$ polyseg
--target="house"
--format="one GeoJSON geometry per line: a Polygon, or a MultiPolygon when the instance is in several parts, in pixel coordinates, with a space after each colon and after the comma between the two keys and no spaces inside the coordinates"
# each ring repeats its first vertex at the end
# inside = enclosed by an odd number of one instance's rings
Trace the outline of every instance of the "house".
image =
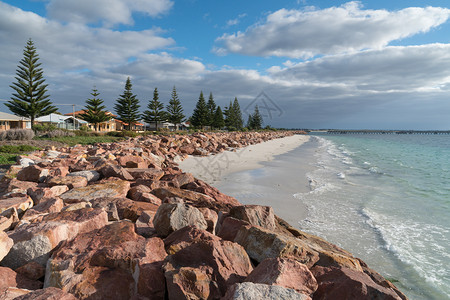
{"type": "MultiPolygon", "coordinates": [[[[111,115],[109,116],[114,117],[111,120],[97,124],[97,130],[95,131],[102,132],[106,132],[122,130],[117,128],[119,127],[118,125],[115,118],[117,116],[110,112],[106,112],[106,114],[111,115]]],[[[80,110],[72,113],[68,113],[64,115],[67,116],[74,116],[72,115],[78,116],[86,111],[84,110],[80,110]]],[[[86,124],[90,130],[95,130],[95,128],[94,124],[88,123],[86,121],[86,124]]]]}
{"type": "Polygon", "coordinates": [[[157,129],[167,129],[171,131],[182,130],[188,130],[190,126],[188,122],[184,122],[176,125],[172,123],[168,122],[166,122],[158,123],[158,126],[156,129],[155,122],[150,122],[146,127],[146,129],[150,131],[156,131],[157,129]]]}
{"type": "Polygon", "coordinates": [[[45,124],[52,124],[62,129],[75,130],[79,129],[81,126],[89,124],[85,121],[77,118],[75,118],[72,116],[61,115],[52,113],[48,115],[37,118],[35,120],[40,123],[45,124]]]}
{"type": "Polygon", "coordinates": [[[144,131],[144,124],[139,122],[132,125],[132,128],[128,128],[128,123],[126,123],[120,120],[116,119],[114,119],[116,123],[117,132],[118,131],[124,130],[139,131],[144,131]]]}
{"type": "Polygon", "coordinates": [[[2,131],[12,129],[31,129],[31,123],[30,119],[3,112],[0,112],[0,131],[2,131]]]}

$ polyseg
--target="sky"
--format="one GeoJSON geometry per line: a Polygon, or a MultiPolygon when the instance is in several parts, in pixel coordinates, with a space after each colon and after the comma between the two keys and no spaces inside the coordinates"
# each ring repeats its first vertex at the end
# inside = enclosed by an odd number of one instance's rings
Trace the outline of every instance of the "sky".
{"type": "MultiPolygon", "coordinates": [[[[245,119],[258,106],[264,118],[264,125],[288,128],[309,128],[450,130],[450,2],[438,0],[355,1],[271,0],[245,1],[221,0],[0,0],[0,100],[10,100],[16,70],[28,39],[32,39],[39,55],[51,100],[62,113],[82,109],[95,86],[108,109],[114,112],[114,104],[123,90],[128,76],[144,112],[157,87],[161,101],[167,105],[172,89],[175,85],[187,117],[191,114],[202,90],[206,97],[212,93],[216,103],[223,108],[237,96],[245,119]]],[[[0,111],[9,112],[3,101],[0,105],[0,111]]]]}

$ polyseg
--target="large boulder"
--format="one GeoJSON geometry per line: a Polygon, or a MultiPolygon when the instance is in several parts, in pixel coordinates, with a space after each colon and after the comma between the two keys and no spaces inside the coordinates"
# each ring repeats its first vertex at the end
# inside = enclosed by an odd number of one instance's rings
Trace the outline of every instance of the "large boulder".
{"type": "Polygon", "coordinates": [[[31,280],[22,275],[17,273],[11,269],[6,267],[0,267],[0,289],[8,288],[9,287],[14,287],[31,290],[34,290],[42,288],[42,283],[38,281],[31,280]]]}
{"type": "Polygon", "coordinates": [[[314,295],[314,300],[329,299],[343,300],[346,299],[386,299],[398,300],[402,299],[393,289],[382,286],[376,283],[365,273],[348,268],[342,267],[328,267],[316,266],[311,269],[318,283],[318,288],[314,295]]]}
{"type": "Polygon", "coordinates": [[[83,187],[87,186],[88,182],[87,178],[84,176],[77,176],[71,175],[73,176],[55,176],[47,180],[47,185],[51,187],[54,186],[61,185],[65,185],[69,187],[71,189],[76,188],[83,187]]]}
{"type": "Polygon", "coordinates": [[[240,205],[239,201],[232,197],[222,193],[216,188],[213,187],[203,181],[199,180],[194,181],[196,182],[192,182],[183,186],[183,188],[203,194],[208,196],[212,198],[217,202],[222,204],[235,206],[240,205]]]}
{"type": "Polygon", "coordinates": [[[8,235],[2,231],[0,231],[0,261],[8,254],[14,243],[12,239],[8,237],[8,235]]]}
{"type": "Polygon", "coordinates": [[[46,199],[30,209],[28,209],[25,213],[22,218],[22,220],[30,220],[37,216],[41,214],[55,213],[59,212],[63,209],[64,205],[63,201],[59,198],[48,198],[50,199],[46,199]]]}
{"type": "Polygon", "coordinates": [[[262,227],[272,231],[276,230],[276,222],[274,213],[273,208],[269,206],[251,205],[244,205],[242,206],[236,206],[232,208],[229,213],[230,216],[247,222],[252,225],[262,227]]]}
{"type": "Polygon", "coordinates": [[[54,185],[56,186],[48,187],[42,187],[30,188],[27,190],[27,194],[32,198],[35,205],[38,204],[46,199],[57,197],[70,189],[68,187],[67,185],[54,185]]]}
{"type": "Polygon", "coordinates": [[[259,284],[247,282],[242,283],[238,283],[230,287],[225,296],[221,300],[258,300],[262,299],[269,300],[312,300],[309,296],[299,293],[293,289],[286,288],[279,286],[273,285],[259,284]]]}
{"type": "Polygon", "coordinates": [[[309,247],[306,243],[299,239],[278,233],[273,232],[259,227],[251,226],[242,226],[239,230],[234,240],[245,248],[250,257],[261,263],[265,258],[287,257],[291,257],[308,266],[311,267],[320,259],[318,253],[309,247]]]}
{"type": "Polygon", "coordinates": [[[165,173],[161,170],[153,168],[146,168],[142,169],[134,168],[125,168],[125,169],[135,180],[139,179],[148,180],[152,180],[156,181],[160,179],[164,174],[165,173]]]}
{"type": "Polygon", "coordinates": [[[48,287],[50,288],[41,289],[26,293],[25,295],[22,295],[14,298],[14,300],[76,300],[77,298],[73,295],[69,293],[67,293],[60,289],[52,287],[48,287]]]}
{"type": "Polygon", "coordinates": [[[130,188],[130,182],[123,180],[112,180],[104,183],[95,184],[70,190],[60,196],[60,198],[64,200],[65,203],[86,202],[100,198],[106,198],[126,197],[127,194],[130,188]]]}
{"type": "Polygon", "coordinates": [[[94,209],[90,208],[49,214],[35,219],[29,224],[24,224],[8,235],[14,242],[13,246],[6,257],[2,260],[2,265],[15,269],[32,261],[35,261],[42,265],[45,265],[50,253],[60,242],[73,239],[77,234],[93,230],[105,226],[108,222],[106,212],[100,209],[94,209]]]}
{"type": "Polygon", "coordinates": [[[88,182],[92,182],[96,181],[100,179],[100,173],[94,170],[83,170],[81,171],[72,172],[66,175],[69,176],[80,176],[85,177],[88,182]]]}
{"type": "Polygon", "coordinates": [[[153,223],[156,230],[158,234],[164,237],[168,236],[171,233],[186,226],[193,225],[201,229],[207,229],[208,225],[203,215],[197,208],[181,203],[163,203],[158,209],[154,218],[153,223]]]}
{"type": "Polygon", "coordinates": [[[277,285],[296,290],[298,292],[311,296],[316,291],[318,286],[316,280],[308,268],[303,264],[293,259],[285,258],[268,258],[261,262],[246,279],[247,282],[266,284],[271,285],[277,285]]]}
{"type": "Polygon", "coordinates": [[[12,198],[0,199],[0,213],[2,213],[8,211],[12,209],[16,209],[19,215],[23,214],[26,210],[32,207],[33,207],[33,200],[28,196],[25,196],[21,197],[16,197],[12,198]]]}
{"type": "Polygon", "coordinates": [[[121,167],[134,168],[143,169],[148,167],[148,165],[143,158],[139,156],[129,155],[124,155],[126,156],[121,156],[117,158],[119,165],[123,166],[121,167]]]}
{"type": "Polygon", "coordinates": [[[43,182],[49,174],[49,170],[47,169],[42,168],[36,165],[32,165],[22,169],[22,170],[17,173],[17,179],[23,181],[39,182],[43,182]]]}
{"type": "Polygon", "coordinates": [[[185,297],[190,299],[203,298],[214,298],[218,295],[224,295],[228,287],[235,283],[244,281],[253,268],[246,252],[240,245],[232,242],[223,240],[204,230],[199,230],[192,226],[181,229],[182,233],[178,235],[175,231],[172,237],[170,236],[165,240],[166,247],[170,248],[169,253],[173,253],[166,260],[165,269],[169,298],[179,299],[179,295],[185,295],[185,297]],[[181,241],[175,241],[173,237],[179,237],[181,241]],[[193,294],[196,296],[190,298],[188,294],[193,294]],[[199,279],[198,283],[195,278],[199,279]]]}
{"type": "Polygon", "coordinates": [[[47,265],[47,272],[45,278],[45,287],[57,287],[73,294],[82,299],[130,299],[138,296],[152,299],[164,299],[165,287],[163,272],[161,268],[162,261],[166,256],[163,241],[158,238],[145,239],[134,232],[134,224],[128,221],[122,221],[110,224],[100,229],[79,235],[73,240],[64,242],[53,254],[47,265]]]}
{"type": "Polygon", "coordinates": [[[111,164],[107,164],[107,165],[103,167],[99,170],[102,175],[106,178],[112,177],[116,177],[121,179],[130,181],[134,180],[133,176],[126,170],[122,167],[117,165],[111,164]]]}

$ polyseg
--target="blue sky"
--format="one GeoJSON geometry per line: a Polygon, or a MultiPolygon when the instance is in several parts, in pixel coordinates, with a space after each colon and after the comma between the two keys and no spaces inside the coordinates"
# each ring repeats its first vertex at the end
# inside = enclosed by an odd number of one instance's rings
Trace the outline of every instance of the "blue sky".
{"type": "Polygon", "coordinates": [[[217,104],[224,106],[237,96],[244,111],[250,111],[255,104],[264,105],[259,95],[264,91],[266,106],[274,112],[264,118],[264,123],[278,127],[305,128],[430,129],[450,129],[450,17],[449,1],[297,1],[109,0],[7,0],[0,3],[0,99],[10,99],[12,89],[8,86],[14,81],[15,71],[28,37],[32,38],[40,56],[52,101],[58,104],[62,113],[70,112],[71,107],[63,104],[76,104],[78,109],[82,109],[93,86],[97,87],[108,108],[112,110],[117,97],[122,93],[126,79],[129,75],[144,111],[154,88],[158,88],[161,100],[167,104],[172,87],[176,86],[187,115],[191,113],[201,90],[206,94],[212,92],[217,104]]]}

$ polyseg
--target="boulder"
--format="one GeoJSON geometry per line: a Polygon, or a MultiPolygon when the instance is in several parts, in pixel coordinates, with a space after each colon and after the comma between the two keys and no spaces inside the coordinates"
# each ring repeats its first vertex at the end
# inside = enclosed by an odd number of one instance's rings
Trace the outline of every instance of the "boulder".
{"type": "Polygon", "coordinates": [[[158,209],[154,218],[153,223],[157,232],[161,236],[166,237],[172,232],[182,228],[186,226],[193,225],[201,229],[207,229],[207,224],[201,212],[196,208],[185,204],[179,203],[172,204],[168,203],[163,203],[158,209]]]}
{"type": "Polygon", "coordinates": [[[238,232],[242,226],[249,225],[249,223],[245,221],[231,217],[227,217],[223,220],[217,235],[225,240],[234,241],[236,236],[238,232]]]}
{"type": "Polygon", "coordinates": [[[22,218],[24,220],[30,220],[36,216],[42,214],[55,213],[59,212],[63,209],[64,205],[63,201],[59,198],[48,198],[50,199],[46,199],[25,212],[25,213],[22,218]]]}
{"type": "Polygon", "coordinates": [[[13,287],[8,287],[6,288],[0,288],[0,299],[3,300],[18,299],[16,298],[27,294],[32,292],[30,290],[13,287]]]}
{"type": "Polygon", "coordinates": [[[20,220],[16,208],[12,208],[10,209],[5,211],[1,213],[0,214],[0,231],[6,231],[14,228],[20,220]]]}
{"type": "Polygon", "coordinates": [[[31,223],[20,226],[15,231],[11,232],[9,236],[14,242],[13,246],[6,257],[2,260],[2,265],[15,269],[28,263],[34,261],[45,266],[50,253],[60,242],[73,239],[78,234],[102,227],[107,224],[107,214],[103,210],[90,208],[73,211],[67,211],[49,214],[35,219],[31,223]]]}
{"type": "Polygon", "coordinates": [[[30,262],[16,269],[15,268],[15,272],[24,276],[29,279],[34,280],[38,280],[44,278],[45,274],[45,267],[40,264],[33,261],[30,262]]]}
{"type": "Polygon", "coordinates": [[[214,234],[218,220],[218,216],[217,212],[211,209],[205,207],[202,207],[198,208],[203,215],[207,224],[207,231],[212,233],[214,234]]]}
{"type": "Polygon", "coordinates": [[[139,156],[129,155],[124,155],[126,156],[121,156],[117,158],[119,165],[123,166],[121,167],[134,168],[143,169],[148,167],[148,165],[143,158],[139,156]]]}
{"type": "Polygon", "coordinates": [[[376,283],[365,273],[348,268],[342,267],[330,267],[315,266],[311,270],[317,280],[318,288],[314,295],[314,299],[334,299],[338,300],[349,299],[402,299],[393,289],[384,287],[376,283]]]}
{"type": "Polygon", "coordinates": [[[75,239],[63,243],[53,254],[47,265],[45,280],[45,287],[58,287],[77,296],[82,299],[88,298],[95,299],[131,299],[139,296],[154,299],[164,299],[165,289],[164,277],[161,267],[161,262],[166,256],[162,240],[158,238],[145,239],[135,233],[133,223],[126,221],[112,223],[102,228],[78,235],[75,239]]]}
{"type": "Polygon", "coordinates": [[[316,280],[308,268],[303,264],[293,259],[285,258],[268,258],[261,262],[248,276],[245,281],[248,282],[258,283],[272,285],[277,285],[296,290],[298,292],[311,296],[316,291],[318,286],[316,280]]]}
{"type": "Polygon", "coordinates": [[[265,229],[253,226],[242,226],[239,230],[235,238],[235,241],[244,247],[251,258],[261,263],[265,258],[288,257],[293,258],[311,268],[319,259],[319,254],[308,246],[309,245],[301,240],[265,229]]]}
{"type": "Polygon", "coordinates": [[[11,269],[6,267],[0,267],[0,289],[11,287],[15,287],[23,289],[34,290],[42,288],[42,283],[38,281],[31,280],[22,275],[17,273],[11,269]]]}
{"type": "Polygon", "coordinates": [[[208,196],[214,199],[215,201],[220,203],[234,206],[241,205],[236,199],[230,196],[226,195],[222,193],[216,188],[215,188],[200,180],[196,180],[195,182],[192,182],[182,187],[185,189],[197,192],[208,196]]]}
{"type": "Polygon", "coordinates": [[[169,186],[171,186],[179,188],[194,181],[195,180],[194,176],[190,173],[180,173],[182,174],[168,175],[163,176],[160,180],[169,181],[169,186]]]}
{"type": "MultiPolygon", "coordinates": [[[[165,267],[169,298],[179,294],[181,289],[185,291],[188,286],[192,283],[192,278],[189,278],[189,273],[204,279],[198,285],[210,287],[211,297],[218,294],[224,295],[227,289],[227,287],[237,282],[242,282],[252,270],[252,266],[249,257],[243,248],[238,244],[228,241],[223,240],[204,230],[196,229],[192,227],[182,228],[183,234],[179,235],[184,240],[182,244],[178,243],[178,247],[173,244],[169,245],[169,248],[176,251],[166,259],[165,267]]],[[[205,292],[205,290],[195,288],[192,292],[196,291],[201,292],[205,292]]],[[[176,231],[172,237],[177,236],[176,231]]],[[[203,296],[196,294],[197,298],[203,296]]]]}
{"type": "Polygon", "coordinates": [[[17,174],[17,179],[22,181],[39,182],[43,182],[49,174],[49,170],[47,169],[42,168],[36,165],[31,165],[29,166],[24,168],[20,171],[17,174]]]}
{"type": "Polygon", "coordinates": [[[16,191],[20,191],[26,193],[29,188],[37,187],[38,186],[38,182],[21,181],[16,178],[12,178],[8,184],[8,186],[6,190],[7,192],[16,191]]]}
{"type": "Polygon", "coordinates": [[[129,181],[119,180],[108,181],[108,182],[90,185],[85,187],[75,188],[64,193],[59,197],[66,203],[82,202],[86,202],[100,198],[106,198],[125,197],[130,189],[130,185],[129,181]]]}
{"type": "Polygon", "coordinates": [[[82,209],[91,208],[92,206],[93,205],[89,202],[78,202],[80,203],[75,203],[69,204],[62,209],[61,211],[73,211],[82,209]]]}
{"type": "Polygon", "coordinates": [[[236,206],[230,209],[229,216],[245,221],[252,225],[261,227],[272,231],[276,230],[276,224],[274,212],[272,207],[268,206],[252,205],[245,205],[241,206],[236,206]]]}
{"type": "Polygon", "coordinates": [[[270,300],[312,300],[309,296],[299,293],[292,289],[281,287],[281,286],[251,283],[249,282],[245,282],[243,283],[238,283],[230,287],[227,292],[225,296],[221,300],[257,300],[261,299],[270,300]]]}
{"type": "Polygon", "coordinates": [[[109,199],[103,198],[99,198],[101,199],[96,199],[91,201],[91,204],[93,208],[100,208],[104,209],[107,213],[108,217],[108,221],[116,221],[120,220],[117,208],[116,203],[108,200],[109,199]]]}
{"type": "Polygon", "coordinates": [[[16,197],[12,198],[0,199],[0,213],[2,213],[8,211],[12,209],[16,209],[19,215],[23,214],[26,210],[32,207],[33,207],[33,201],[29,196],[26,196],[22,197],[16,197]]]}
{"type": "Polygon", "coordinates": [[[14,243],[12,239],[8,237],[8,235],[2,231],[0,231],[0,261],[8,254],[14,243]]]}
{"type": "Polygon", "coordinates": [[[135,180],[139,179],[148,180],[153,180],[155,181],[160,180],[164,173],[162,170],[160,170],[153,168],[142,168],[144,169],[138,168],[125,168],[125,169],[135,180]]]}
{"type": "Polygon", "coordinates": [[[143,236],[147,238],[151,237],[156,236],[156,230],[154,229],[153,220],[155,213],[154,211],[143,211],[139,217],[136,221],[135,225],[136,233],[143,236]]]}
{"type": "Polygon", "coordinates": [[[148,186],[142,185],[136,185],[129,190],[128,195],[132,200],[152,203],[159,206],[162,202],[161,199],[152,194],[151,195],[151,190],[148,186]]]}
{"type": "Polygon", "coordinates": [[[117,165],[109,164],[108,164],[99,170],[102,175],[106,178],[112,177],[116,177],[121,179],[130,181],[134,180],[134,177],[126,170],[122,167],[117,165]]]}
{"type": "Polygon", "coordinates": [[[135,222],[144,211],[151,211],[155,212],[159,207],[151,203],[141,202],[131,200],[127,198],[111,198],[105,197],[107,198],[99,198],[92,201],[92,203],[96,203],[98,201],[104,203],[111,202],[115,204],[118,212],[119,219],[127,219],[135,222]]]}
{"type": "Polygon", "coordinates": [[[73,295],[65,292],[60,289],[52,287],[36,290],[14,298],[14,300],[76,300],[77,298],[73,295]]]}
{"type": "Polygon", "coordinates": [[[67,174],[67,176],[80,176],[85,177],[88,182],[92,182],[96,181],[100,179],[100,173],[94,170],[85,170],[81,171],[78,171],[67,174]]]}
{"type": "Polygon", "coordinates": [[[38,204],[44,199],[52,198],[57,197],[70,189],[68,187],[67,185],[55,185],[51,187],[42,187],[30,188],[27,190],[27,194],[32,198],[35,205],[38,204]]]}
{"type": "Polygon", "coordinates": [[[64,177],[60,176],[56,176],[52,177],[47,180],[47,185],[51,187],[54,186],[58,186],[65,185],[69,187],[69,189],[70,189],[87,186],[88,182],[87,178],[84,176],[77,176],[71,175],[73,176],[68,176],[64,177]]]}

